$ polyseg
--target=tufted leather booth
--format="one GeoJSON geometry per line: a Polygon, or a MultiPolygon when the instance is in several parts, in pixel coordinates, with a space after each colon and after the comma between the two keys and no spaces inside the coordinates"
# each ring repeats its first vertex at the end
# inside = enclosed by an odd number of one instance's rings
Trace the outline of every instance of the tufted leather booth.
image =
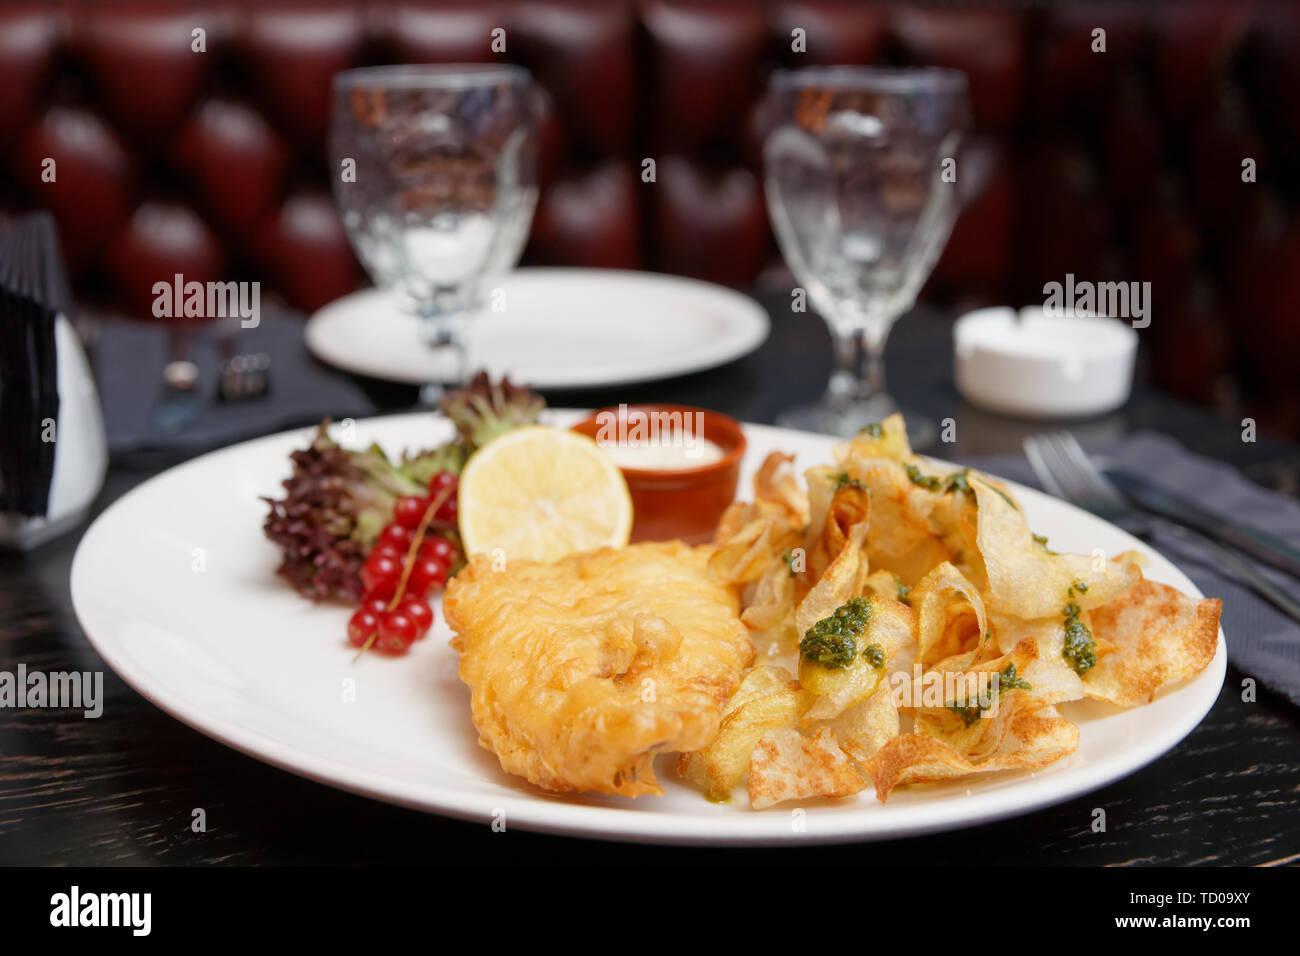
{"type": "Polygon", "coordinates": [[[824,63],[940,64],[960,68],[970,76],[975,128],[965,168],[977,185],[925,295],[941,302],[1042,301],[1042,284],[1065,276],[1153,282],[1153,324],[1145,331],[1158,383],[1199,401],[1230,400],[1233,388],[1285,427],[1300,430],[1300,197],[1293,173],[1300,161],[1300,3],[1199,0],[905,5],[847,2],[721,2],[717,0],[543,0],[539,2],[203,0],[0,3],[0,211],[48,206],[58,219],[77,291],[86,300],[148,315],[152,283],[179,271],[189,278],[257,278],[294,306],[310,311],[364,281],[330,202],[324,155],[330,74],[345,67],[386,62],[511,60],[528,66],[550,93],[552,107],[544,125],[541,199],[526,259],[535,263],[647,268],[746,285],[779,260],[762,203],[755,105],[770,68],[824,63]],[[657,159],[657,182],[640,180],[643,157],[657,159]],[[1242,182],[1242,160],[1255,159],[1258,182],[1242,182]],[[506,53],[489,48],[495,27],[506,29],[506,53]],[[195,27],[206,33],[206,52],[190,49],[195,27]],[[1106,30],[1106,52],[1091,50],[1096,28],[1106,30]],[[56,160],[55,182],[41,178],[45,158],[56,160]],[[806,34],[806,53],[791,49],[795,29],[806,34]]]}

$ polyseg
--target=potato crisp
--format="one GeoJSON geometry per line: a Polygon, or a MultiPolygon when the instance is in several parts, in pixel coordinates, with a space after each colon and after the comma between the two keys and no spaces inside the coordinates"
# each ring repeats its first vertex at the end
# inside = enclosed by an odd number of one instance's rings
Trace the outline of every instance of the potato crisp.
{"type": "Polygon", "coordinates": [[[899,788],[1003,771],[1042,768],[1069,757],[1078,747],[1079,729],[1068,717],[1070,702],[1089,697],[1123,708],[1148,704],[1163,687],[1195,676],[1215,657],[1221,605],[1145,579],[1137,555],[1057,554],[1030,528],[1018,502],[1004,484],[969,468],[950,472],[912,453],[900,416],[892,416],[836,448],[833,462],[808,469],[800,486],[788,455],[771,454],[756,477],[753,501],[733,504],[718,524],[710,570],[740,593],[741,616],[757,649],[756,663],[724,707],[720,730],[710,745],[680,757],[678,771],[720,802],[746,781],[753,810],[795,800],[849,796],[872,786],[881,803],[899,788]]]}

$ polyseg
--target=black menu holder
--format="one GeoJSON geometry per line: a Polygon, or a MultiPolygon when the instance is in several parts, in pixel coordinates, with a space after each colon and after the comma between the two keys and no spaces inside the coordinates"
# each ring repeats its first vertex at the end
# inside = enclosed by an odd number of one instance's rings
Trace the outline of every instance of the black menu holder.
{"type": "Polygon", "coordinates": [[[52,216],[39,211],[24,217],[0,233],[0,511],[33,518],[46,514],[55,453],[50,424],[58,420],[59,406],[55,328],[56,314],[70,312],[71,297],[52,216]]]}

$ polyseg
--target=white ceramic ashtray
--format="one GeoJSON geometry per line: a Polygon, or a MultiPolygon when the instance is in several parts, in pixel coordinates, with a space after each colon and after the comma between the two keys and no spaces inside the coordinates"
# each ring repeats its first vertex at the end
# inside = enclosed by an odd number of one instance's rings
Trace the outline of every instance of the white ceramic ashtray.
{"type": "Polygon", "coordinates": [[[970,403],[996,413],[1037,418],[1075,417],[1103,413],[1124,404],[1130,394],[1137,347],[1137,334],[1130,326],[1112,318],[1089,316],[1051,316],[1041,307],[1025,307],[1018,312],[1010,307],[978,309],[959,318],[954,326],[955,378],[958,390],[970,403]]]}

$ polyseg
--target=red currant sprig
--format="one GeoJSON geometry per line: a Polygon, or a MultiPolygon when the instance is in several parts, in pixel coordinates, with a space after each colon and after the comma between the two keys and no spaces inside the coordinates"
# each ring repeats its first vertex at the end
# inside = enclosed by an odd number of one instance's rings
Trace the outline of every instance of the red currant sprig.
{"type": "Polygon", "coordinates": [[[357,658],[377,642],[389,652],[401,653],[429,630],[433,622],[433,611],[422,595],[431,588],[444,586],[456,553],[454,545],[438,535],[426,540],[427,530],[434,519],[454,521],[456,516],[455,499],[459,479],[449,472],[438,472],[430,482],[430,495],[426,498],[407,496],[399,499],[394,507],[394,521],[384,529],[361,571],[366,600],[348,622],[348,641],[359,648],[357,658]]]}

